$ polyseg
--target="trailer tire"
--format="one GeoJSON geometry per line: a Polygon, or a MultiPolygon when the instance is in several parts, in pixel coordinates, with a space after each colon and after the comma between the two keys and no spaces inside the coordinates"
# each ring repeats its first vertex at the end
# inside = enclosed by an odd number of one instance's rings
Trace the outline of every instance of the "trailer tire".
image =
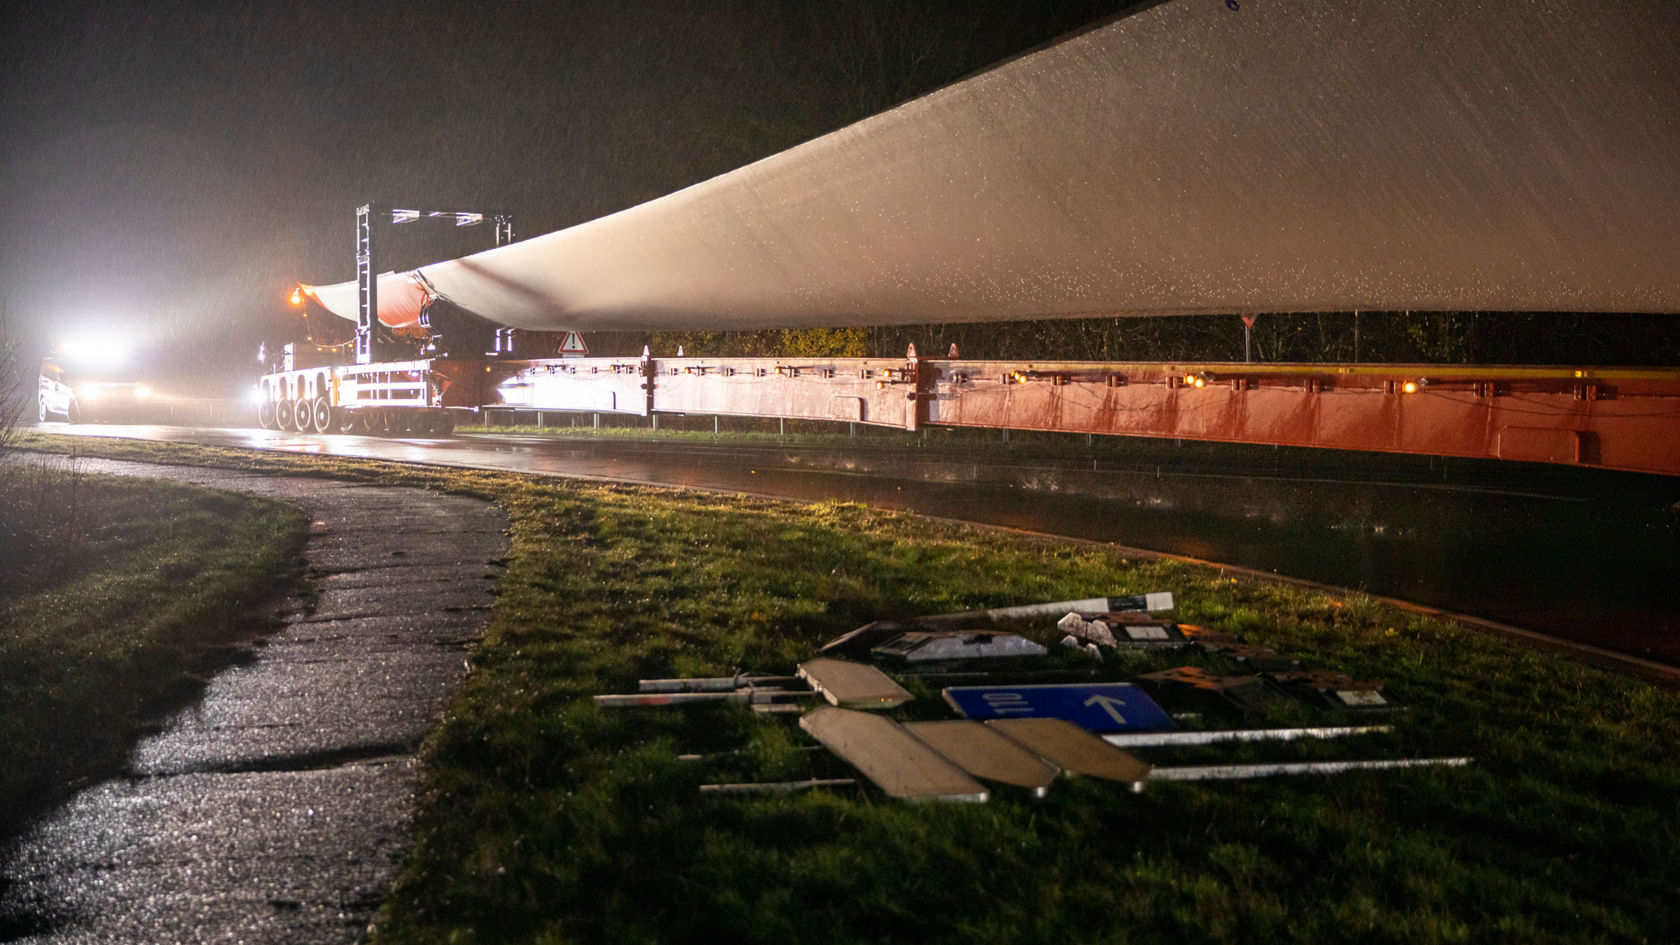
{"type": "Polygon", "coordinates": [[[300,398],[293,404],[292,429],[299,434],[306,434],[312,431],[313,425],[313,409],[311,401],[306,398],[300,398]]]}
{"type": "Polygon", "coordinates": [[[455,428],[456,422],[455,414],[449,410],[443,410],[440,414],[440,424],[438,432],[443,436],[450,436],[455,428]]]}
{"type": "Polygon", "coordinates": [[[274,424],[273,429],[279,430],[283,432],[288,430],[292,427],[293,407],[291,401],[281,400],[274,403],[274,424]]]}
{"type": "Polygon", "coordinates": [[[44,424],[47,421],[49,413],[45,396],[40,396],[38,399],[38,423],[44,424]]]}
{"type": "Polygon", "coordinates": [[[335,431],[336,425],[333,407],[325,397],[320,397],[313,402],[311,409],[310,426],[314,433],[324,435],[335,431]]]}
{"type": "Polygon", "coordinates": [[[341,408],[339,412],[339,431],[346,434],[362,434],[366,432],[366,419],[363,413],[359,411],[346,410],[341,408]]]}
{"type": "Polygon", "coordinates": [[[276,406],[272,401],[264,400],[256,406],[256,421],[259,427],[272,430],[277,428],[276,415],[276,406]]]}

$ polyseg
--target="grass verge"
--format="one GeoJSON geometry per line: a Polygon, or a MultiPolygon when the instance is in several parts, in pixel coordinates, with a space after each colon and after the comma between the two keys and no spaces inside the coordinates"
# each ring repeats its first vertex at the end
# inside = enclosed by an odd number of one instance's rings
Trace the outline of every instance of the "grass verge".
{"type": "Polygon", "coordinates": [[[69,468],[16,462],[0,470],[0,524],[13,548],[0,572],[0,819],[0,841],[13,835],[28,819],[91,777],[116,771],[148,719],[196,695],[207,671],[241,657],[240,643],[263,626],[253,608],[274,592],[303,540],[306,524],[299,510],[270,500],[156,481],[82,475],[69,468]]]}
{"type": "MultiPolygon", "coordinates": [[[[838,503],[808,505],[288,457],[105,444],[100,447],[429,485],[493,497],[509,511],[513,543],[500,598],[466,687],[426,747],[427,785],[412,857],[380,920],[382,942],[621,942],[1470,941],[1674,941],[1680,846],[1680,715],[1674,693],[1356,596],[1338,596],[1094,546],[1041,541],[838,503]],[[1139,796],[1091,779],[1064,780],[1042,801],[1000,790],[986,806],[903,805],[864,792],[702,799],[702,781],[775,780],[835,773],[788,719],[755,716],[740,707],[602,712],[587,696],[633,688],[636,677],[787,670],[822,640],[872,618],[1161,588],[1177,592],[1181,619],[1240,634],[1321,668],[1381,679],[1409,705],[1392,735],[1353,743],[1138,752],[1157,764],[1347,756],[1475,755],[1472,768],[1196,784],[1157,783],[1139,796]],[[733,752],[698,766],[678,754],[733,752]]],[[[935,689],[921,685],[908,716],[945,716],[935,689]]],[[[1184,660],[1142,657],[1113,665],[1117,677],[1184,660]]],[[[1260,725],[1319,720],[1293,706],[1252,721],[1260,725]]]]}

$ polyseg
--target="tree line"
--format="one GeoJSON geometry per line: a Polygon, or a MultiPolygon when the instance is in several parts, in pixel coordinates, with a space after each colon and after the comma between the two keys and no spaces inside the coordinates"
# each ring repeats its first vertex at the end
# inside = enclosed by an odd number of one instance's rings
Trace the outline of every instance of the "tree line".
{"type": "Polygon", "coordinates": [[[1658,314],[1464,312],[1339,312],[1331,313],[1273,313],[1257,316],[1246,340],[1243,320],[1235,315],[1135,317],[745,331],[663,332],[597,332],[586,336],[593,355],[632,356],[646,346],[656,354],[716,357],[900,357],[912,343],[922,355],[943,356],[954,343],[964,358],[1015,360],[1169,361],[1179,360],[1244,361],[1245,353],[1256,361],[1323,363],[1399,363],[1680,366],[1680,316],[1658,314]]]}

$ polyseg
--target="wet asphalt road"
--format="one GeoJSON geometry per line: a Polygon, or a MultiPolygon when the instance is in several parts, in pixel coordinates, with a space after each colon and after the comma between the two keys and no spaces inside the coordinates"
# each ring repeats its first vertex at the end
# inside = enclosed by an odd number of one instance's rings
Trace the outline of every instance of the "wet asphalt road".
{"type": "Polygon", "coordinates": [[[5,858],[8,887],[0,904],[0,936],[30,943],[344,943],[362,939],[405,854],[418,779],[413,753],[465,675],[468,647],[486,625],[505,541],[505,517],[484,502],[418,490],[83,459],[83,471],[170,478],[279,498],[302,506],[314,522],[305,552],[309,579],[319,594],[312,610],[295,601],[283,629],[267,638],[255,661],[220,673],[197,704],[138,747],[124,776],[90,787],[40,823],[5,858]]]}
{"type": "Polygon", "coordinates": [[[870,446],[859,449],[673,439],[602,439],[470,434],[449,439],[300,436],[256,429],[51,424],[47,432],[146,438],[736,491],[810,501],[837,499],[1157,551],[1395,598],[1654,661],[1666,677],[1680,664],[1680,614],[1672,589],[1680,585],[1680,479],[1521,464],[1299,451],[1177,449],[1120,443],[1099,455],[1037,454],[1029,449],[991,450],[978,438],[965,450],[870,446]]]}

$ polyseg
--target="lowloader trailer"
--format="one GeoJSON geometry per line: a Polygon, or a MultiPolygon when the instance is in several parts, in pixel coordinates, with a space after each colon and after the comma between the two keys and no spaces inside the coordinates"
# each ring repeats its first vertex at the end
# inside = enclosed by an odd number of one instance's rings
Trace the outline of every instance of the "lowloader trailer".
{"type": "Polygon", "coordinates": [[[1150,437],[1542,462],[1673,475],[1680,474],[1680,370],[1670,368],[1542,367],[1456,365],[1006,361],[918,357],[913,346],[904,358],[655,358],[651,356],[606,358],[440,358],[281,370],[261,378],[258,418],[263,426],[305,433],[444,434],[458,417],[493,410],[605,413],[642,416],[689,414],[859,423],[910,430],[941,426],[1150,437]]]}

